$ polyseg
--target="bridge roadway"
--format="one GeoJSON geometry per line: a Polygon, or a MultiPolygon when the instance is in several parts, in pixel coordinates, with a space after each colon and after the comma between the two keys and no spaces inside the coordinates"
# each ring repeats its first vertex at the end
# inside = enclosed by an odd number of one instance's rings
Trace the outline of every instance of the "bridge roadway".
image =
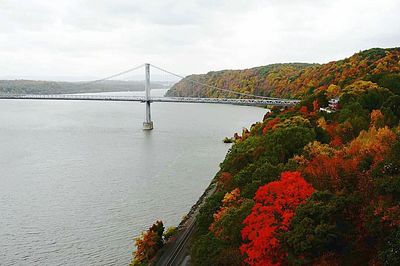
{"type": "MultiPolygon", "coordinates": [[[[276,98],[268,99],[245,99],[223,98],[207,98],[185,97],[151,97],[150,102],[163,102],[186,103],[202,103],[225,104],[229,104],[251,106],[263,106],[267,105],[282,106],[288,106],[293,105],[299,102],[298,100],[280,99],[274,99],[276,98]]],[[[33,100],[68,100],[101,101],[128,101],[145,102],[147,101],[145,96],[107,96],[103,95],[63,94],[44,95],[22,94],[4,94],[0,95],[0,99],[17,99],[24,100],[22,99],[33,100]]]]}

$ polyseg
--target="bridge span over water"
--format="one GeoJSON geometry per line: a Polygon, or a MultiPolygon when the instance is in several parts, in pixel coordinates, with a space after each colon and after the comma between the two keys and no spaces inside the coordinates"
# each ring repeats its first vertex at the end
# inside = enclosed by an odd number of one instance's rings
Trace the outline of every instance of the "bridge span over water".
{"type": "Polygon", "coordinates": [[[268,105],[275,106],[287,106],[295,104],[299,102],[298,100],[272,99],[247,99],[225,98],[212,98],[190,97],[151,97],[148,99],[144,96],[113,96],[103,95],[63,94],[44,95],[28,94],[9,94],[7,95],[0,95],[0,99],[37,100],[65,100],[88,101],[117,101],[140,102],[144,103],[148,101],[152,103],[155,102],[180,103],[201,103],[224,104],[228,104],[250,106],[264,106],[268,105]]]}
{"type": "Polygon", "coordinates": [[[145,64],[137,67],[102,79],[84,83],[85,84],[95,83],[107,80],[118,76],[144,67],[145,69],[145,96],[122,96],[75,94],[4,94],[0,95],[0,99],[7,100],[61,100],[90,101],[115,101],[138,102],[145,103],[146,109],[145,120],[143,123],[143,129],[148,130],[153,129],[153,122],[151,119],[150,104],[157,102],[182,103],[201,103],[224,104],[242,105],[249,106],[289,106],[297,104],[299,100],[275,98],[239,92],[233,90],[220,88],[206,84],[200,83],[199,81],[187,79],[197,85],[201,85],[210,89],[223,91],[238,95],[242,98],[213,98],[191,97],[150,97],[150,66],[180,78],[186,78],[153,65],[145,64]]]}

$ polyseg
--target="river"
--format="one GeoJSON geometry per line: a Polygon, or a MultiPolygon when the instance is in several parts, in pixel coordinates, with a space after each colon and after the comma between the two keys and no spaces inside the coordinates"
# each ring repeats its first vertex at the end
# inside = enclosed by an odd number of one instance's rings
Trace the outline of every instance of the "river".
{"type": "Polygon", "coordinates": [[[158,219],[163,220],[166,226],[176,226],[209,184],[230,146],[221,140],[263,118],[266,109],[251,107],[211,104],[152,103],[152,113],[155,129],[147,132],[142,130],[144,115],[144,104],[133,102],[55,101],[23,100],[0,100],[0,265],[126,265],[131,261],[134,238],[158,219]]]}

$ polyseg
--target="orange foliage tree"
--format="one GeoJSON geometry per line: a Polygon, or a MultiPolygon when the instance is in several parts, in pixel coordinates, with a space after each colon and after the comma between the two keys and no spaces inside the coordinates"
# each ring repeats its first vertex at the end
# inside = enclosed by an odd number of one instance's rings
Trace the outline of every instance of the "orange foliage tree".
{"type": "Polygon", "coordinates": [[[358,161],[353,159],[347,159],[343,158],[343,154],[336,153],[335,155],[331,157],[325,154],[319,154],[306,163],[303,172],[305,175],[317,189],[321,190],[325,190],[327,189],[337,191],[341,190],[345,186],[351,186],[351,180],[343,180],[346,178],[353,178],[358,171],[358,161]]]}
{"type": "Polygon", "coordinates": [[[328,189],[338,191],[346,187],[353,189],[365,181],[361,176],[366,175],[359,168],[362,161],[370,162],[368,166],[365,170],[368,170],[384,160],[385,155],[389,152],[391,146],[396,140],[396,134],[387,127],[377,129],[373,126],[367,131],[362,131],[357,138],[353,140],[341,150],[328,154],[322,149],[314,149],[312,153],[308,152],[309,156],[303,164],[303,173],[313,185],[315,187],[320,190],[328,189]]]}
{"type": "Polygon", "coordinates": [[[296,208],[305,201],[314,191],[313,187],[304,180],[299,172],[282,172],[280,181],[271,182],[259,188],[254,198],[255,204],[251,212],[244,221],[245,226],[242,231],[242,237],[245,242],[240,248],[241,252],[247,256],[245,262],[251,265],[279,265],[284,262],[286,258],[286,254],[281,248],[278,238],[279,233],[287,231],[289,224],[295,213],[296,208]]]}
{"type": "Polygon", "coordinates": [[[222,205],[217,212],[216,211],[213,215],[214,220],[209,227],[209,231],[213,234],[216,239],[228,242],[233,245],[236,245],[237,252],[240,253],[238,248],[241,242],[241,231],[243,227],[242,222],[249,213],[253,205],[253,201],[249,199],[240,197],[240,189],[236,188],[230,192],[226,193],[222,201],[222,205]]]}
{"type": "Polygon", "coordinates": [[[380,110],[372,110],[371,114],[370,115],[371,121],[370,126],[374,126],[379,128],[384,126],[384,116],[380,110]]]}
{"type": "Polygon", "coordinates": [[[227,193],[226,193],[222,201],[222,205],[220,209],[213,215],[214,221],[214,222],[210,227],[210,231],[214,233],[215,236],[219,236],[217,231],[214,227],[214,223],[220,220],[221,218],[224,214],[229,208],[237,205],[240,204],[240,200],[239,202],[238,200],[240,196],[240,190],[241,189],[237,188],[232,191],[227,193]]]}
{"type": "Polygon", "coordinates": [[[140,265],[149,264],[154,258],[157,252],[163,245],[163,240],[162,238],[164,230],[164,226],[162,221],[158,221],[149,228],[149,229],[141,234],[141,236],[135,239],[135,244],[137,248],[134,254],[134,258],[131,264],[132,266],[136,265],[140,265]]]}
{"type": "Polygon", "coordinates": [[[375,165],[383,160],[385,155],[387,154],[391,147],[396,141],[396,134],[392,130],[387,127],[376,129],[374,126],[367,131],[362,131],[357,138],[350,143],[346,152],[353,157],[360,157],[360,159],[367,157],[370,157],[372,161],[372,165],[375,165]]]}

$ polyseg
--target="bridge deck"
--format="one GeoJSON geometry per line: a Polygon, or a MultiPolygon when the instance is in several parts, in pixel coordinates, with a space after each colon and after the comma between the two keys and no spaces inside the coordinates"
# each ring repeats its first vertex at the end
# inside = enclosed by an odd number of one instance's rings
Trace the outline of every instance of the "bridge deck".
{"type": "MultiPolygon", "coordinates": [[[[266,105],[285,106],[293,105],[299,102],[298,100],[278,99],[244,99],[222,98],[206,98],[184,97],[151,97],[150,102],[162,102],[185,103],[203,103],[226,104],[244,105],[251,106],[262,106],[266,105]]],[[[127,101],[146,102],[146,97],[130,96],[115,96],[93,95],[68,95],[64,94],[50,95],[19,95],[11,94],[9,95],[0,95],[0,99],[37,100],[67,100],[100,101],[127,101]]]]}

